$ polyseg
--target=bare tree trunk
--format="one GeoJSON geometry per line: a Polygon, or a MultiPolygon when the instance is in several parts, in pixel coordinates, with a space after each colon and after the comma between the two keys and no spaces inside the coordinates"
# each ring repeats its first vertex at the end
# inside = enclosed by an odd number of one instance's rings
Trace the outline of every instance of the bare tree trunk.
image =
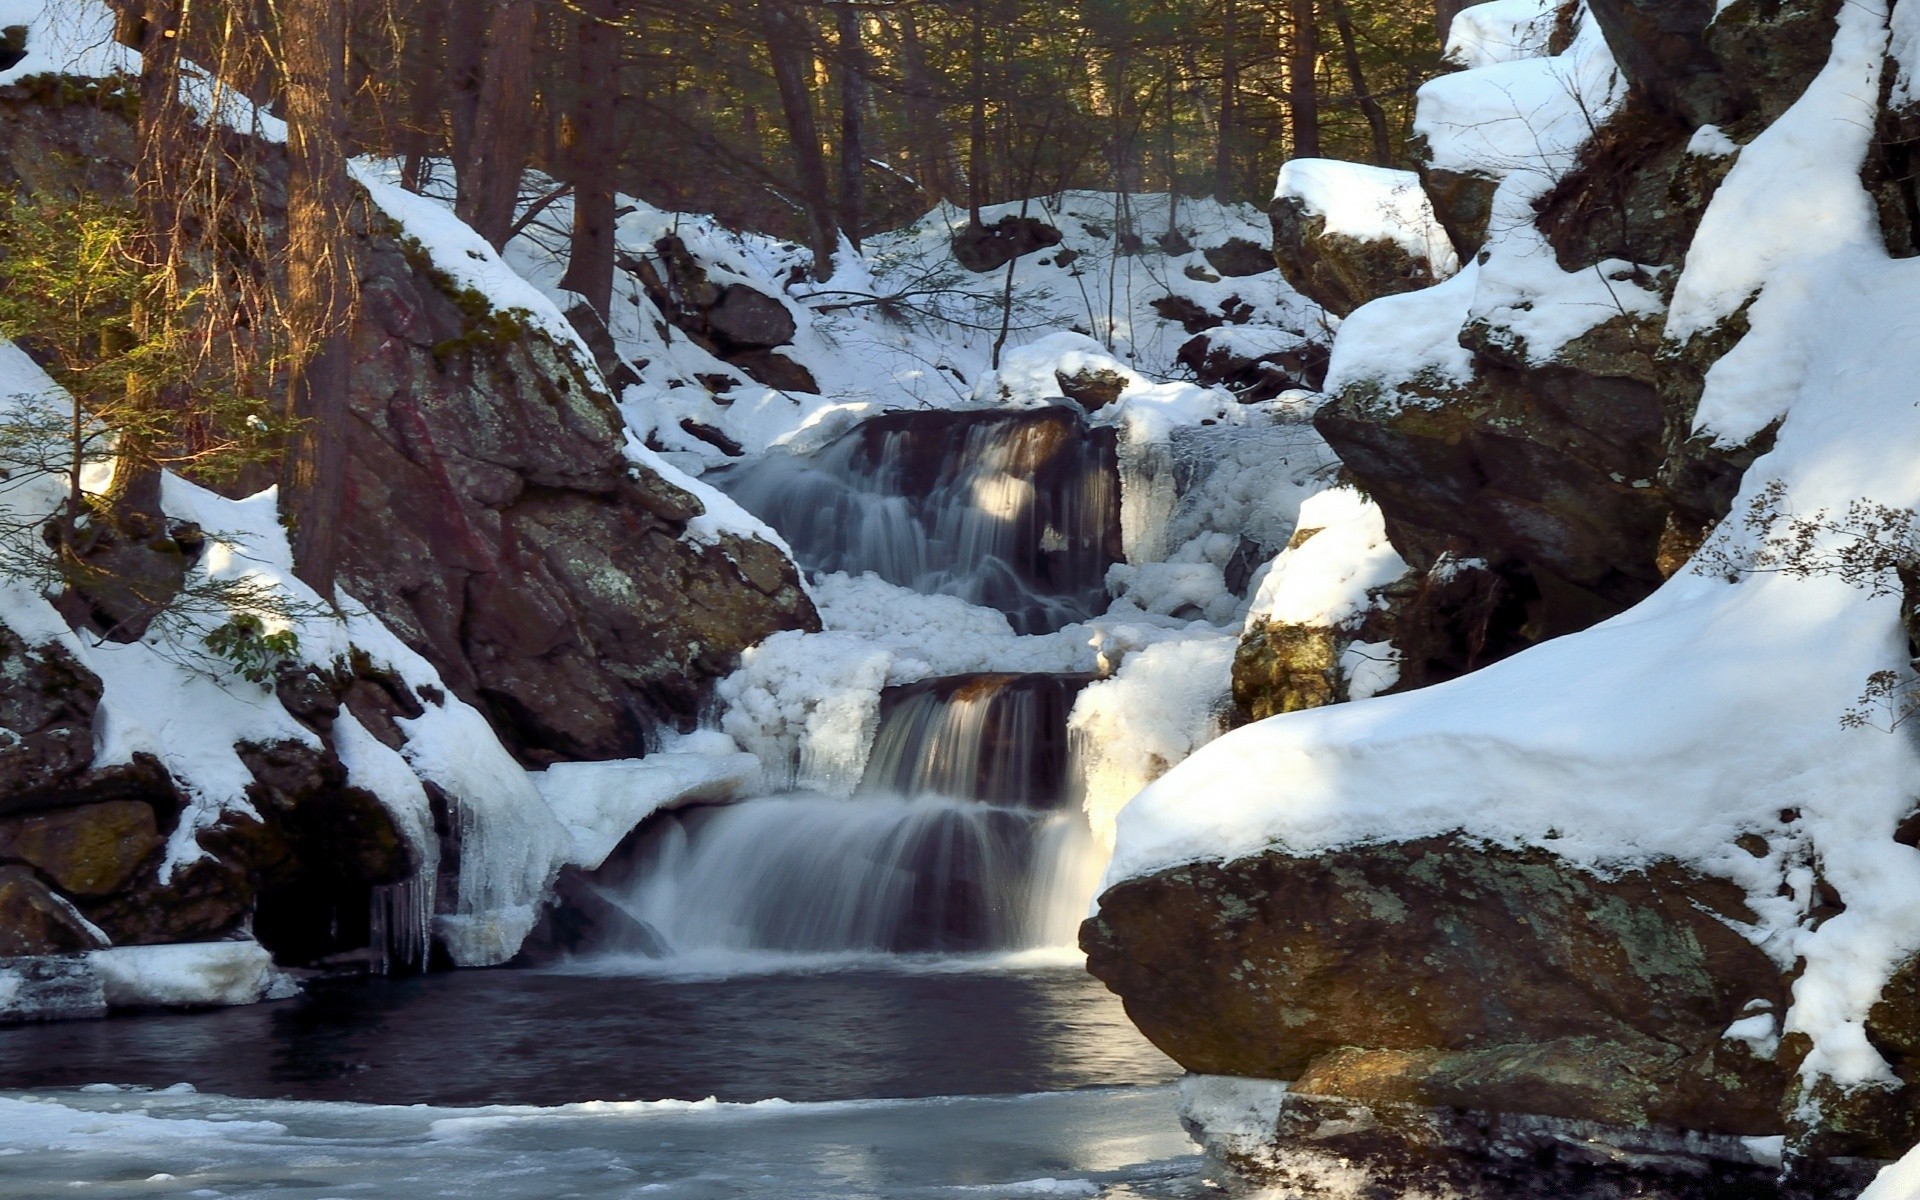
{"type": "Polygon", "coordinates": [[[288,324],[292,356],[288,392],[290,414],[297,423],[282,463],[282,512],[290,527],[296,572],[326,600],[332,600],[345,481],[345,440],[351,363],[349,333],[356,282],[347,218],[350,194],[345,153],[347,133],[345,76],[347,0],[292,0],[278,6],[288,126],[288,324]]]}
{"type": "Polygon", "coordinates": [[[1292,135],[1291,158],[1316,158],[1321,156],[1317,85],[1318,39],[1314,0],[1290,0],[1291,38],[1288,55],[1290,131],[1292,135]]]}
{"type": "Polygon", "coordinates": [[[1467,6],[1467,0],[1434,0],[1434,8],[1436,27],[1441,42],[1444,46],[1450,36],[1451,28],[1454,19],[1463,8],[1467,6]]]}
{"type": "Polygon", "coordinates": [[[527,0],[494,0],[487,20],[484,58],[474,102],[468,155],[464,163],[456,162],[458,181],[456,213],[497,249],[504,247],[512,225],[527,157],[533,100],[532,62],[538,7],[527,0]]]}
{"type": "Polygon", "coordinates": [[[1385,114],[1369,89],[1358,54],[1350,12],[1346,0],[1326,0],[1334,16],[1341,43],[1345,69],[1357,103],[1369,124],[1376,165],[1392,166],[1392,153],[1385,114]]]}
{"type": "Polygon", "coordinates": [[[458,187],[464,190],[473,187],[474,143],[482,83],[485,74],[483,37],[493,0],[438,0],[446,5],[447,22],[444,43],[444,64],[449,130],[449,152],[458,187]]]}
{"type": "Polygon", "coordinates": [[[969,189],[969,227],[977,229],[983,225],[982,210],[986,201],[987,171],[986,76],[985,0],[973,0],[970,51],[971,101],[970,154],[968,167],[969,189]]]}
{"type": "Polygon", "coordinates": [[[567,169],[573,189],[574,205],[569,265],[560,286],[582,295],[602,330],[609,315],[615,262],[614,227],[616,216],[615,182],[619,153],[616,103],[623,31],[618,25],[620,0],[583,0],[575,24],[574,49],[577,75],[571,119],[571,144],[566,150],[567,169]]]}
{"type": "Polygon", "coordinates": [[[839,203],[839,224],[855,248],[859,249],[862,218],[864,172],[866,153],[863,125],[867,100],[866,57],[862,39],[862,17],[852,4],[844,1],[837,6],[836,19],[841,59],[841,149],[839,203]]]}
{"type": "Polygon", "coordinates": [[[1234,144],[1237,133],[1239,77],[1238,38],[1238,0],[1224,0],[1222,39],[1222,72],[1221,95],[1217,120],[1214,195],[1222,203],[1230,202],[1234,196],[1233,167],[1234,144]]]}
{"type": "Polygon", "coordinates": [[[785,0],[759,0],[763,28],[795,158],[802,201],[809,223],[814,278],[821,281],[831,276],[838,231],[832,213],[827,172],[808,84],[808,69],[813,40],[806,22],[785,0]]]}
{"type": "Polygon", "coordinates": [[[909,135],[920,183],[936,200],[955,200],[969,179],[954,138],[941,119],[937,94],[912,12],[903,10],[898,16],[905,83],[907,94],[909,135]]]}
{"type": "Polygon", "coordinates": [[[444,45],[448,0],[418,0],[415,9],[417,17],[410,34],[406,59],[411,74],[407,125],[403,132],[401,185],[414,192],[423,191],[428,177],[428,156],[432,150],[439,123],[443,93],[447,85],[447,51],[444,45]]]}

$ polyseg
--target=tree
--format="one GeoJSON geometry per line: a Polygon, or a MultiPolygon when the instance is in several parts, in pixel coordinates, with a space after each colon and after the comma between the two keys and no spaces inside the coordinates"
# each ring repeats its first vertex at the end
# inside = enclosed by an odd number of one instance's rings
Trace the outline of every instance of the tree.
{"type": "Polygon", "coordinates": [[[1292,142],[1290,158],[1316,158],[1321,156],[1320,119],[1317,74],[1319,53],[1315,0],[1290,0],[1290,41],[1288,53],[1289,121],[1292,142]]]}
{"type": "Polygon", "coordinates": [[[814,278],[823,281],[831,276],[838,231],[832,212],[826,166],[806,75],[813,43],[812,32],[804,18],[785,0],[758,0],[765,41],[779,95],[798,178],[800,202],[807,218],[814,278]]]}
{"type": "MultiPolygon", "coordinates": [[[[533,54],[539,8],[528,0],[494,0],[486,6],[484,54],[477,63],[469,56],[461,62],[456,86],[467,93],[458,107],[469,114],[463,123],[456,117],[455,167],[457,183],[456,213],[497,249],[503,248],[510,235],[518,203],[520,183],[530,155],[533,54]],[[465,124],[468,130],[462,147],[457,125],[465,124]]],[[[461,0],[462,8],[471,14],[475,0],[461,0]]],[[[451,35],[455,43],[474,40],[451,35]]]]}
{"type": "Polygon", "coordinates": [[[593,319],[574,318],[591,344],[602,339],[610,310],[615,259],[616,181],[619,163],[618,112],[618,81],[624,36],[619,0],[582,0],[574,22],[575,83],[565,142],[568,178],[572,186],[574,206],[569,265],[561,286],[581,295],[593,319]]]}
{"type": "Polygon", "coordinates": [[[287,325],[290,335],[287,409],[294,426],[282,463],[282,516],[290,527],[296,572],[324,598],[332,597],[344,496],[351,353],[349,337],[357,280],[348,225],[350,188],[345,155],[348,133],[345,102],[346,0],[274,0],[288,130],[287,325]]]}
{"type": "Polygon", "coordinates": [[[849,0],[840,0],[836,7],[836,28],[840,45],[841,105],[841,132],[839,224],[854,247],[859,249],[866,154],[863,134],[864,114],[868,100],[866,75],[867,65],[861,27],[862,17],[849,0]]]}

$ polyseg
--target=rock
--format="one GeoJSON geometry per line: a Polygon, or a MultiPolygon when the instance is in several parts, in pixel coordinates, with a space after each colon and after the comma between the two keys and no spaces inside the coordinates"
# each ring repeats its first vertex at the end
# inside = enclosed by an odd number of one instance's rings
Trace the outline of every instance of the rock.
{"type": "Polygon", "coordinates": [[[719,302],[707,313],[708,328],[731,349],[764,349],[790,344],[798,330],[792,314],[780,301],[745,285],[735,284],[723,288],[719,302]]]}
{"type": "Polygon", "coordinates": [[[1630,88],[1654,107],[1691,127],[1740,123],[1756,128],[1772,121],[1792,103],[1827,62],[1839,9],[1838,0],[1735,0],[1722,6],[1711,0],[1597,0],[1590,7],[1630,88]]]}
{"type": "Polygon", "coordinates": [[[1668,416],[1657,387],[1660,318],[1611,318],[1568,344],[1553,362],[1536,367],[1521,347],[1505,344],[1484,327],[1472,326],[1461,336],[1475,351],[1475,377],[1469,386],[1405,401],[1364,386],[1347,389],[1316,413],[1315,424],[1349,470],[1382,508],[1395,547],[1415,568],[1428,569],[1461,538],[1519,591],[1537,595],[1529,621],[1533,639],[1584,628],[1639,601],[1663,580],[1657,559],[1670,505],[1658,483],[1668,416]]]}
{"type": "Polygon", "coordinates": [[[655,727],[691,722],[707,682],[726,671],[741,650],[781,627],[814,627],[816,619],[791,566],[749,584],[738,564],[767,557],[736,537],[708,546],[680,536],[701,505],[693,497],[625,459],[622,419],[594,380],[553,343],[527,329],[502,330],[498,337],[473,337],[474,323],[430,278],[389,243],[374,239],[356,344],[356,371],[342,583],[436,666],[454,691],[487,714],[507,745],[531,762],[640,755],[655,727]],[[449,330],[468,340],[451,355],[432,353],[449,330]]]}
{"type": "Polygon", "coordinates": [[[100,977],[87,954],[14,958],[0,958],[0,1025],[22,1022],[99,1018],[106,1015],[107,1006],[100,977]]]}
{"type": "Polygon", "coordinates": [[[1058,229],[1035,217],[1022,217],[1010,214],[992,225],[967,227],[953,235],[951,246],[956,261],[969,272],[980,273],[996,270],[1012,260],[1030,253],[1057,245],[1064,239],[1058,229]]]}
{"type": "Polygon", "coordinates": [[[0,821],[0,859],[21,860],[33,866],[70,896],[101,897],[120,890],[161,846],[154,810],[143,802],[121,800],[0,821]]]}
{"type": "Polygon", "coordinates": [[[108,944],[97,929],[90,926],[74,906],[52,890],[26,866],[0,866],[0,958],[62,954],[97,949],[108,944]]]}
{"type": "Polygon", "coordinates": [[[1463,262],[1471,260],[1485,243],[1490,222],[1493,196],[1499,185],[1498,179],[1474,173],[1454,171],[1432,166],[1428,161],[1428,156],[1419,145],[1412,145],[1410,151],[1418,164],[1421,184],[1432,205],[1436,218],[1452,242],[1463,262]]]}
{"type": "Polygon", "coordinates": [[[1465,1200],[1534,1200],[1547,1196],[1581,1200],[1731,1200],[1781,1196],[1776,1161],[1741,1138],[1521,1114],[1464,1110],[1398,1101],[1360,1101],[1303,1093],[1253,1081],[1200,1076],[1182,1082],[1181,1120],[1205,1151],[1214,1171],[1246,1190],[1307,1200],[1443,1196],[1465,1200]]]}
{"type": "Polygon", "coordinates": [[[1339,850],[1305,859],[1273,851],[1228,863],[1197,863],[1122,882],[1108,890],[1080,935],[1092,971],[1122,997],[1130,1017],[1162,1050],[1193,1072],[1306,1081],[1324,1093],[1456,1107],[1753,1136],[1783,1132],[1779,1105],[1788,1072],[1721,1035],[1754,1001],[1783,1012],[1787,994],[1780,969],[1724,923],[1751,919],[1739,890],[1672,864],[1604,880],[1538,849],[1515,851],[1451,836],[1339,850]],[[1625,1074],[1585,1079],[1576,1063],[1615,1062],[1625,1074]]]}
{"type": "Polygon", "coordinates": [[[248,876],[247,860],[239,854],[230,827],[217,827],[199,839],[213,856],[179,865],[164,884],[159,880],[158,861],[149,863],[127,886],[109,897],[80,903],[85,915],[118,946],[209,940],[229,936],[242,928],[254,912],[257,891],[248,876]]]}
{"type": "Polygon", "coordinates": [[[747,350],[733,353],[728,360],[759,383],[777,390],[814,395],[820,394],[820,386],[809,369],[802,364],[785,355],[769,350],[747,350]]]}
{"type": "Polygon", "coordinates": [[[0,623],[0,814],[50,806],[59,803],[62,792],[86,773],[94,757],[92,722],[103,689],[99,680],[57,642],[30,647],[13,630],[0,623]]]}
{"type": "Polygon", "coordinates": [[[1231,677],[1236,706],[1248,720],[1261,720],[1282,713],[1324,706],[1346,699],[1338,660],[1345,643],[1353,640],[1330,628],[1258,621],[1249,626],[1237,646],[1231,677]]]}
{"type": "Polygon", "coordinates": [[[1192,371],[1201,385],[1227,387],[1244,403],[1256,403],[1275,398],[1285,391],[1296,389],[1316,390],[1324,381],[1330,351],[1323,343],[1276,329],[1247,326],[1233,326],[1200,332],[1182,345],[1175,360],[1192,371]]]}
{"type": "Polygon", "coordinates": [[[549,963],[587,952],[636,954],[663,958],[666,950],[654,928],[607,898],[592,881],[575,868],[564,868],[554,884],[552,899],[523,946],[518,961],[527,964],[549,963]]]}
{"type": "Polygon", "coordinates": [[[1062,395],[1073,400],[1090,413],[1117,401],[1128,384],[1126,376],[1110,369],[1084,367],[1075,373],[1056,371],[1055,377],[1062,395]]]}
{"type": "Polygon", "coordinates": [[[1276,262],[1271,250],[1244,238],[1234,237],[1218,246],[1206,248],[1202,254],[1215,271],[1226,277],[1247,277],[1259,275],[1276,269],[1276,262]]]}
{"type": "Polygon", "coordinates": [[[1297,196],[1280,196],[1269,209],[1274,235],[1274,256],[1288,283],[1335,315],[1344,316],[1373,299],[1428,287],[1439,281],[1432,263],[1422,256],[1414,256],[1396,241],[1360,239],[1326,232],[1326,217],[1310,211],[1297,196]]]}

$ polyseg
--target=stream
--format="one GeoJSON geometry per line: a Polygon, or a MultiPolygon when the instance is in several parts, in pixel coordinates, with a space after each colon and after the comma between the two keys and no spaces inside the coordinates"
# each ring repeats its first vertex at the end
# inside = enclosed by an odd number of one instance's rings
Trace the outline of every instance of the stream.
{"type": "MultiPolygon", "coordinates": [[[[1197,1155],[1174,1115],[1177,1067],[1141,1038],[1072,948],[1106,860],[1083,812],[1066,720],[1086,675],[1015,672],[933,678],[885,689],[859,781],[844,794],[798,790],[656,816],[590,885],[643,935],[544,967],[312,985],[297,999],[215,1012],[131,1014],[91,1023],[0,1030],[0,1196],[391,1197],[1184,1197],[1207,1191],[1197,1155]]],[[[714,480],[778,529],[810,571],[872,572],[893,584],[1001,609],[1018,633],[1046,633],[1104,610],[1103,576],[1121,554],[1120,488],[1113,440],[1064,407],[1017,413],[886,415],[809,455],[771,455],[714,480]]]]}

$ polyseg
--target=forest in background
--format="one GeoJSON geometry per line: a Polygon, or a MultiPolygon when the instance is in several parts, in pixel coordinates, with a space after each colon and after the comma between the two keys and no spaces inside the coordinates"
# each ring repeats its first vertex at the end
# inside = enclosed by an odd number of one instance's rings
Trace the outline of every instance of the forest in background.
{"type": "MultiPolygon", "coordinates": [[[[1017,243],[1021,230],[983,225],[986,205],[1080,188],[1130,195],[1151,191],[1255,201],[1286,158],[1327,156],[1389,164],[1407,162],[1415,90],[1435,73],[1456,0],[1402,5],[1376,0],[294,0],[112,0],[118,41],[139,53],[136,171],[130,207],[13,199],[0,229],[0,271],[12,284],[0,331],[26,348],[74,395],[75,413],[5,434],[9,456],[58,465],[72,492],[56,531],[16,530],[6,540],[67,582],[102,571],[100,540],[125,540],[156,520],[159,469],[245,468],[253,485],[277,479],[300,573],[325,595],[333,577],[356,286],[354,156],[393,159],[405,187],[452,198],[456,213],[497,248],[563,198],[573,322],[595,343],[610,309],[618,193],[790,238],[811,248],[814,276],[825,279],[840,241],[910,222],[943,200],[971,213],[974,235],[1017,243]],[[110,443],[118,468],[105,494],[83,495],[80,469],[110,443]],[[259,181],[284,177],[285,222],[265,219],[259,181]],[[263,111],[285,121],[285,139],[239,136],[263,111]]],[[[1120,245],[1169,231],[1120,228],[1120,245]]]]}

